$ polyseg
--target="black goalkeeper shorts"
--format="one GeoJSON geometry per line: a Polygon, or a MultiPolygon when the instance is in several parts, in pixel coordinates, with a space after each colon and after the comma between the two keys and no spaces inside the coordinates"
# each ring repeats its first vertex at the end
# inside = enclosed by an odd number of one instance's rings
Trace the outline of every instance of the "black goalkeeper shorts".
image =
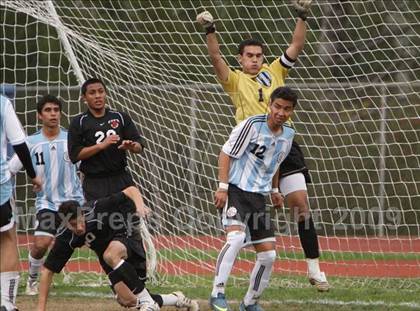
{"type": "Polygon", "coordinates": [[[302,150],[301,149],[297,142],[294,139],[292,145],[290,152],[284,161],[280,164],[280,178],[295,174],[296,173],[301,173],[304,175],[306,183],[311,183],[311,179],[308,168],[307,168],[302,150]]]}

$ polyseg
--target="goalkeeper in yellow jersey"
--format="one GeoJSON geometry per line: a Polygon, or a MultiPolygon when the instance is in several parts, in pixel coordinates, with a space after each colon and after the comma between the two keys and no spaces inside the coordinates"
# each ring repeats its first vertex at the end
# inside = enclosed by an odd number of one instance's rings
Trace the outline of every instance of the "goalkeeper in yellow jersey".
{"type": "MultiPolygon", "coordinates": [[[[264,46],[262,42],[254,39],[245,40],[239,44],[238,55],[238,61],[243,70],[235,70],[228,67],[220,52],[216,31],[216,27],[212,15],[207,11],[200,13],[197,17],[197,22],[202,25],[206,32],[207,45],[210,58],[217,77],[223,88],[229,95],[236,109],[235,119],[237,123],[250,116],[267,112],[270,95],[274,89],[285,84],[285,79],[303,49],[306,35],[306,18],[310,10],[311,0],[295,0],[294,5],[298,18],[290,45],[283,54],[269,65],[264,63],[264,46]]],[[[320,291],[327,291],[329,286],[324,273],[320,271],[319,262],[319,249],[317,236],[309,209],[306,183],[312,182],[306,166],[303,154],[298,144],[294,141],[289,155],[280,166],[280,191],[285,197],[286,204],[291,210],[298,224],[299,237],[307,260],[309,281],[320,291]]],[[[213,298],[224,291],[224,285],[214,284],[212,294],[213,298]]],[[[249,284],[252,289],[253,284],[249,284]]]]}

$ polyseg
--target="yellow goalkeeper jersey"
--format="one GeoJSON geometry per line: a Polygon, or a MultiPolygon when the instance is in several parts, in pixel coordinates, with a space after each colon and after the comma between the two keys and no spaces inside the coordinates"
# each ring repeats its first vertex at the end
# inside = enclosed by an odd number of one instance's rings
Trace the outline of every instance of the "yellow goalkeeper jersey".
{"type": "Polygon", "coordinates": [[[250,75],[238,70],[230,70],[227,81],[219,81],[224,89],[230,97],[236,109],[235,120],[238,123],[247,118],[259,114],[264,114],[269,112],[269,99],[271,94],[276,88],[284,85],[286,77],[290,68],[294,65],[295,61],[290,59],[285,53],[282,56],[271,63],[270,65],[264,64],[257,75],[250,75]]]}

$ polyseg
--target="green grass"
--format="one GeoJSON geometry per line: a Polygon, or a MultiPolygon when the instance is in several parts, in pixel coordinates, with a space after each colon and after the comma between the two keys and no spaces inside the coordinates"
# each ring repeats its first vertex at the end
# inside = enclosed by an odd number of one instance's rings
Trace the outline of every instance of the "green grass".
{"type": "MultiPolygon", "coordinates": [[[[358,279],[347,280],[343,283],[341,278],[330,278],[333,288],[327,293],[319,293],[313,288],[308,285],[306,278],[302,277],[282,277],[274,275],[271,283],[265,292],[261,300],[265,307],[265,311],[284,310],[306,310],[315,311],[331,309],[340,310],[395,310],[399,311],[420,309],[420,279],[413,280],[411,289],[400,288],[406,280],[376,280],[378,282],[388,282],[389,288],[369,287],[375,280],[358,279]]],[[[201,301],[203,311],[207,311],[206,302],[210,293],[212,277],[200,278],[199,282],[193,284],[181,277],[169,277],[159,286],[151,284],[147,287],[154,293],[166,293],[181,290],[188,296],[201,301]]],[[[113,303],[107,298],[111,298],[111,293],[108,286],[89,287],[75,286],[73,282],[64,285],[62,275],[57,275],[54,280],[55,284],[51,291],[51,300],[63,299],[67,297],[80,297],[78,302],[82,304],[90,299],[83,296],[103,297],[105,303],[113,303]]],[[[248,286],[248,281],[244,279],[229,283],[226,293],[234,308],[240,302],[248,286]]],[[[86,278],[86,275],[75,275],[73,281],[78,281],[82,278],[86,278]]],[[[22,292],[24,282],[20,282],[20,292],[22,292]]]]}
{"type": "MultiPolygon", "coordinates": [[[[416,260],[420,261],[420,253],[379,253],[345,252],[341,253],[324,251],[322,253],[321,260],[324,261],[353,260],[416,260]]],[[[218,251],[191,249],[188,250],[174,249],[169,250],[162,250],[158,252],[158,257],[167,260],[186,260],[190,261],[203,260],[213,260],[218,256],[218,251]]],[[[88,249],[82,248],[75,251],[71,259],[90,260],[96,260],[96,255],[88,249]]],[[[292,252],[278,251],[277,259],[303,260],[305,257],[303,252],[292,252]]],[[[255,254],[251,251],[242,251],[238,258],[244,260],[255,260],[255,254]]],[[[20,258],[26,260],[28,256],[28,249],[23,247],[20,250],[20,258]]]]}

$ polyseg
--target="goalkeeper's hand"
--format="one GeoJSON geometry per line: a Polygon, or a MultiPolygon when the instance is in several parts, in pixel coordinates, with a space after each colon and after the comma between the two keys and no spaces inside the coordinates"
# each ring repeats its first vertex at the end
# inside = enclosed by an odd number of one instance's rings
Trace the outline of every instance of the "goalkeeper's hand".
{"type": "Polygon", "coordinates": [[[293,0],[293,4],[295,9],[297,13],[297,16],[301,18],[301,19],[305,21],[309,12],[311,5],[312,0],[293,0]]]}
{"type": "Polygon", "coordinates": [[[205,29],[206,33],[207,34],[215,32],[215,28],[214,21],[213,17],[210,12],[206,11],[203,12],[197,15],[196,19],[199,24],[205,29]]]}

